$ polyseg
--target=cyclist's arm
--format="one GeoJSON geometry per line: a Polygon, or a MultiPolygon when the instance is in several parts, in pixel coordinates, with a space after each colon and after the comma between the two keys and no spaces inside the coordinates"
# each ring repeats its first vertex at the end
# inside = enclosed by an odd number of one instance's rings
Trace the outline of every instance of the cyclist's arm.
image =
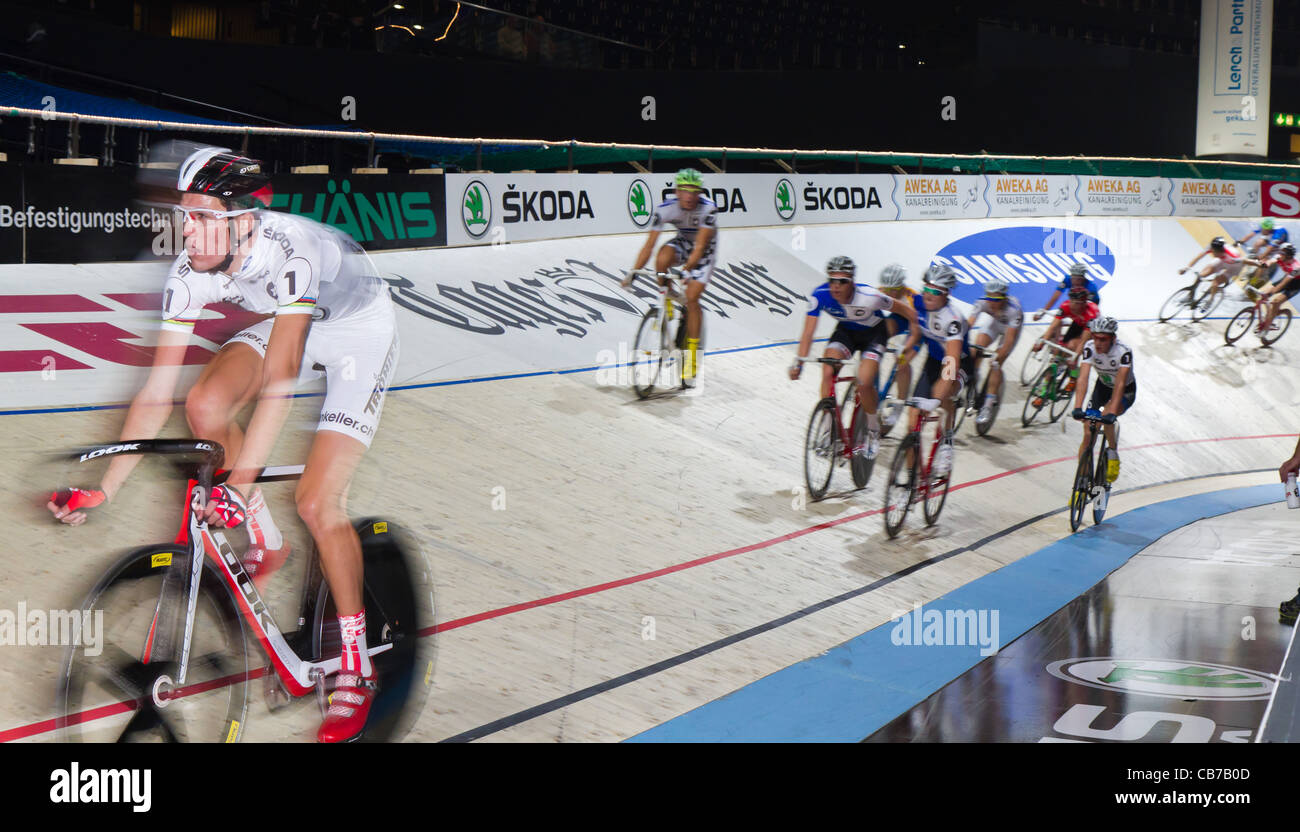
{"type": "Polygon", "coordinates": [[[909,364],[919,346],[922,335],[919,328],[919,324],[912,326],[904,345],[898,356],[898,360],[909,364]]]}
{"type": "Polygon", "coordinates": [[[636,259],[633,267],[633,271],[644,268],[653,253],[655,243],[661,232],[658,230],[652,230],[648,233],[646,241],[636,259]]]}
{"type": "Polygon", "coordinates": [[[996,355],[996,359],[999,364],[1004,364],[1018,341],[1020,331],[1020,327],[1009,327],[1003,332],[1002,343],[996,355]]]}
{"type": "Polygon", "coordinates": [[[958,339],[944,341],[944,351],[943,370],[940,374],[940,379],[934,386],[933,396],[941,401],[946,400],[955,393],[957,373],[961,365],[962,354],[961,356],[962,341],[958,339]]]}
{"type": "Polygon", "coordinates": [[[818,320],[818,315],[807,315],[805,321],[803,331],[800,337],[797,355],[801,357],[808,357],[810,352],[813,339],[818,320]]]}
{"type": "Polygon", "coordinates": [[[896,300],[891,298],[891,306],[888,311],[899,315],[908,321],[912,330],[915,331],[918,326],[918,317],[916,311],[910,302],[896,300]]]}
{"type": "Polygon", "coordinates": [[[1298,438],[1297,445],[1291,458],[1282,464],[1279,471],[1281,481],[1285,482],[1289,474],[1295,473],[1300,470],[1300,438],[1298,438]]]}
{"type": "Polygon", "coordinates": [[[716,229],[712,228],[701,228],[699,231],[691,253],[682,268],[683,272],[688,273],[695,269],[705,253],[708,249],[708,245],[716,233],[716,229]]]}
{"type": "Polygon", "coordinates": [[[282,314],[276,316],[268,343],[264,362],[260,393],[247,429],[239,457],[231,466],[229,484],[247,493],[244,488],[254,482],[266,463],[291,405],[291,397],[300,369],[305,343],[312,319],[312,314],[282,314]]]}
{"type": "MultiPolygon", "coordinates": [[[[189,334],[163,328],[160,333],[152,367],[144,387],[135,395],[128,410],[120,437],[124,441],[155,439],[169,418],[190,338],[189,334]]],[[[113,457],[99,486],[111,501],[141,458],[136,454],[120,454],[113,457]]]]}
{"type": "Polygon", "coordinates": [[[1112,395],[1105,410],[1109,413],[1117,413],[1122,402],[1123,394],[1128,382],[1130,370],[1129,366],[1121,366],[1115,375],[1114,384],[1112,388],[1112,395]]]}
{"type": "Polygon", "coordinates": [[[1044,310],[1049,311],[1055,308],[1057,302],[1060,297],[1062,291],[1059,285],[1043,308],[1044,310]]]}
{"type": "Polygon", "coordinates": [[[1075,399],[1074,406],[1075,409],[1082,409],[1084,397],[1087,393],[1091,367],[1091,362],[1085,361],[1080,362],[1079,375],[1077,381],[1074,395],[1075,399]]]}
{"type": "Polygon", "coordinates": [[[1053,320],[1047,332],[1044,336],[1045,340],[1050,342],[1054,340],[1060,329],[1062,318],[1059,313],[1053,320]]]}
{"type": "Polygon", "coordinates": [[[1211,252],[1208,248],[1197,255],[1188,265],[1185,269],[1191,269],[1205,256],[1211,252]]]}

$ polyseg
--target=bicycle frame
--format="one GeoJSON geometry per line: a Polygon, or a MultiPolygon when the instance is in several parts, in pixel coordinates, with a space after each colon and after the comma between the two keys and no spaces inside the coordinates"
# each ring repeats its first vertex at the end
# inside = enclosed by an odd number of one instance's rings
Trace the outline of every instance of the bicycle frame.
{"type": "Polygon", "coordinates": [[[854,448],[851,432],[852,426],[862,408],[860,400],[855,394],[851,412],[853,416],[847,428],[844,423],[843,414],[849,408],[841,405],[838,396],[834,395],[834,388],[841,383],[857,381],[857,364],[850,360],[842,360],[827,358],[799,358],[798,360],[804,363],[826,364],[836,368],[832,383],[832,394],[831,398],[834,403],[835,425],[840,437],[841,450],[837,454],[852,459],[854,448]],[[846,374],[841,374],[847,364],[853,370],[846,374]]]}

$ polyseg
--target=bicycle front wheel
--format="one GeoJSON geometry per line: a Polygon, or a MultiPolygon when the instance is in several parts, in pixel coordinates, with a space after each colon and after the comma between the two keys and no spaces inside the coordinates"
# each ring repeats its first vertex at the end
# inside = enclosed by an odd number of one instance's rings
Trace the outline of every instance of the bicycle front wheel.
{"type": "MultiPolygon", "coordinates": [[[[923,504],[923,512],[927,526],[934,525],[937,521],[945,503],[952,475],[951,466],[947,474],[940,476],[931,473],[925,485],[925,498],[923,504]]],[[[936,453],[939,447],[937,442],[934,449],[936,453]]],[[[930,465],[933,466],[933,459],[930,465]]]]}
{"type": "Polygon", "coordinates": [[[911,433],[900,442],[892,461],[889,479],[886,483],[883,516],[887,534],[891,539],[897,536],[903,525],[917,485],[919,462],[919,442],[915,433],[911,433]],[[909,463],[909,452],[912,459],[909,463]]]}
{"type": "Polygon", "coordinates": [[[1030,349],[1026,354],[1020,373],[1020,383],[1023,388],[1029,386],[1041,372],[1050,352],[1045,345],[1037,351],[1030,349]]]}
{"type": "Polygon", "coordinates": [[[868,429],[865,411],[856,407],[853,410],[851,436],[855,449],[864,448],[862,452],[853,452],[850,462],[851,475],[855,485],[859,489],[865,487],[869,481],[876,461],[865,456],[865,446],[868,440],[868,429]]]}
{"type": "Polygon", "coordinates": [[[1290,326],[1292,319],[1292,314],[1290,310],[1286,309],[1280,309],[1273,320],[1269,333],[1261,333],[1261,342],[1266,346],[1270,346],[1278,340],[1290,326]]]}
{"type": "Polygon", "coordinates": [[[968,379],[964,384],[960,384],[954,398],[953,434],[959,430],[964,422],[972,400],[972,393],[973,379],[968,379]]]}
{"type": "Polygon", "coordinates": [[[1162,306],[1159,315],[1159,322],[1167,322],[1176,316],[1182,309],[1193,306],[1193,294],[1189,286],[1174,292],[1165,302],[1162,306]]]}
{"type": "Polygon", "coordinates": [[[805,480],[810,498],[814,501],[819,501],[825,496],[832,478],[838,455],[838,428],[836,422],[834,405],[830,400],[822,399],[815,408],[809,422],[805,443],[805,480]]]}
{"type": "Polygon", "coordinates": [[[63,741],[118,742],[236,742],[243,732],[247,699],[248,664],[242,619],[217,567],[205,560],[199,588],[185,685],[176,687],[178,656],[142,655],[161,605],[183,600],[163,598],[163,579],[169,569],[186,569],[190,554],[185,547],[162,545],[135,550],[122,557],[99,579],[81,607],[81,642],[68,650],[57,695],[56,723],[63,741]]]}
{"type": "Polygon", "coordinates": [[[1034,381],[1027,394],[1022,412],[1022,426],[1027,427],[1032,423],[1038,414],[1046,404],[1045,394],[1049,385],[1047,372],[1051,367],[1044,367],[1034,381]]]}
{"type": "Polygon", "coordinates": [[[1050,404],[1049,413],[1051,423],[1056,423],[1067,410],[1072,394],[1065,392],[1066,388],[1070,381],[1069,371],[1068,367],[1063,367],[1058,375],[1054,386],[1055,396],[1050,404]]]}
{"type": "Polygon", "coordinates": [[[1081,455],[1074,476],[1069,505],[1070,511],[1070,523],[1072,532],[1077,531],[1082,523],[1084,511],[1091,499],[1092,479],[1092,472],[1091,457],[1092,449],[1090,444],[1085,455],[1081,455]]]}
{"type": "Polygon", "coordinates": [[[1211,287],[1192,303],[1191,320],[1195,322],[1200,322],[1214,312],[1222,301],[1226,293],[1226,287],[1221,287],[1217,292],[1211,287]]]}
{"type": "MultiPolygon", "coordinates": [[[[978,435],[983,436],[987,435],[996,419],[1001,402],[1001,395],[996,395],[990,410],[989,418],[985,421],[980,421],[977,415],[976,420],[976,430],[978,435]]],[[[991,373],[988,373],[985,377],[983,386],[978,397],[977,404],[982,410],[984,402],[987,400],[988,389],[991,373]]],[[[1005,387],[1005,381],[1001,386],[1005,387]]]]}
{"type": "Polygon", "coordinates": [[[1248,332],[1255,317],[1255,309],[1253,305],[1242,309],[1231,319],[1225,330],[1225,341],[1226,345],[1232,345],[1248,332]]]}
{"type": "Polygon", "coordinates": [[[1094,470],[1093,480],[1094,488],[1100,487],[1107,492],[1105,499],[1092,499],[1094,524],[1099,524],[1103,521],[1108,500],[1110,486],[1108,472],[1109,456],[1107,452],[1108,447],[1103,435],[1097,463],[1094,470]]]}
{"type": "MultiPolygon", "coordinates": [[[[415,724],[424,706],[433,677],[434,645],[432,629],[435,619],[432,572],[420,548],[391,522],[370,517],[354,523],[361,541],[364,567],[364,604],[368,645],[389,647],[371,657],[377,688],[360,742],[395,742],[401,740],[415,724]]],[[[342,648],[336,608],[326,582],[322,581],[312,629],[314,660],[339,656],[342,648]]]]}
{"type": "Polygon", "coordinates": [[[664,335],[666,323],[662,310],[656,308],[652,308],[644,314],[636,332],[631,359],[632,386],[638,397],[644,399],[651,395],[659,381],[667,347],[664,335]]]}

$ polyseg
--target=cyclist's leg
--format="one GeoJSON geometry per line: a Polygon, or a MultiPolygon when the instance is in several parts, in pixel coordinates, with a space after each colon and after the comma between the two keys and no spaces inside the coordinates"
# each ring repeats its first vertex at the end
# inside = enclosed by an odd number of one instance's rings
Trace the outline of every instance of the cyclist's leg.
{"type": "MultiPolygon", "coordinates": [[[[851,352],[848,346],[838,341],[836,337],[838,328],[833,334],[824,352],[823,357],[843,360],[847,361],[851,356],[851,352]]],[[[822,383],[821,390],[822,398],[833,397],[837,368],[831,365],[822,364],[822,383]]]]}
{"type": "Polygon", "coordinates": [[[679,264],[685,260],[686,254],[680,251],[676,245],[676,238],[662,245],[657,253],[655,261],[657,272],[667,272],[668,269],[679,264]]]}
{"type": "Polygon", "coordinates": [[[362,559],[360,541],[346,513],[346,496],[349,483],[366,450],[365,444],[352,436],[330,430],[319,430],[314,438],[305,468],[295,493],[298,512],[316,542],[322,568],[341,617],[354,615],[362,611],[362,559]]]}
{"type": "Polygon", "coordinates": [[[194,437],[218,442],[225,448],[227,464],[233,464],[241,449],[244,433],[235,420],[241,410],[255,398],[260,388],[265,340],[263,335],[261,352],[249,342],[256,334],[249,328],[228,342],[204,368],[186,398],[185,411],[187,422],[194,437]]]}
{"type": "Polygon", "coordinates": [[[697,343],[700,336],[702,316],[702,310],[699,299],[706,289],[707,282],[692,277],[687,283],[685,292],[687,315],[687,339],[695,339],[697,343]]]}

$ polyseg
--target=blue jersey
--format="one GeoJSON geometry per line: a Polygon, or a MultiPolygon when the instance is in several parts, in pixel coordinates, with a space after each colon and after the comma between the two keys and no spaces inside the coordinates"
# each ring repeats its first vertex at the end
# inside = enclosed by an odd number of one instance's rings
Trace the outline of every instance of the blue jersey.
{"type": "MultiPolygon", "coordinates": [[[[1286,229],[1280,226],[1275,226],[1271,233],[1268,234],[1268,245],[1278,246],[1289,241],[1289,235],[1286,229]]],[[[1264,234],[1262,227],[1257,226],[1253,230],[1253,234],[1264,234]]]]}
{"type": "Polygon", "coordinates": [[[883,321],[887,310],[891,308],[893,302],[891,298],[865,284],[856,284],[855,293],[848,303],[840,304],[831,294],[829,283],[825,283],[815,289],[810,297],[807,315],[814,318],[823,312],[838,320],[840,325],[850,329],[863,330],[877,326],[883,321]]]}
{"type": "Polygon", "coordinates": [[[958,312],[950,300],[945,306],[933,311],[927,310],[922,295],[918,295],[912,300],[918,316],[918,325],[926,344],[929,356],[941,360],[946,354],[945,347],[948,342],[960,341],[962,358],[970,354],[967,322],[958,312]]]}
{"type": "MultiPolygon", "coordinates": [[[[1086,279],[1085,286],[1089,294],[1089,300],[1095,303],[1099,303],[1099,285],[1090,279],[1086,279]]],[[[1059,291],[1067,294],[1071,286],[1071,279],[1068,275],[1066,279],[1062,280],[1058,287],[1059,291]]]]}

